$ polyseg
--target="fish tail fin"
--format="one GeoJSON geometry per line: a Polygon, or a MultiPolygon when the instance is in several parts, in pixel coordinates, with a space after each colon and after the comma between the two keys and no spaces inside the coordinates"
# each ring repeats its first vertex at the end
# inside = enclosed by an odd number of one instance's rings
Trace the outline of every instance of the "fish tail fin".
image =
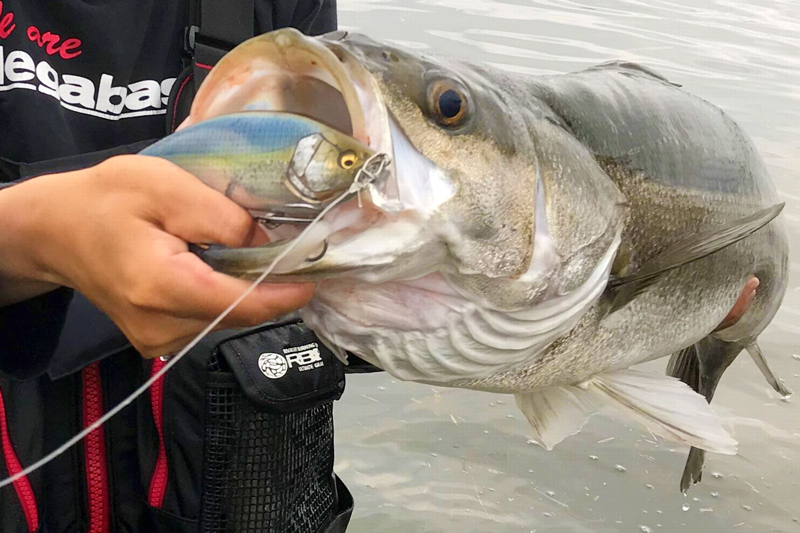
{"type": "MultiPolygon", "coordinates": [[[[710,404],[712,400],[717,386],[724,372],[742,350],[742,346],[735,343],[729,343],[710,336],[672,356],[667,367],[667,374],[680,379],[695,391],[704,396],[710,404]]],[[[680,486],[682,492],[686,492],[691,485],[701,481],[705,455],[703,450],[694,447],[690,449],[680,486]]],[[[793,393],[778,379],[769,366],[759,346],[754,342],[745,347],[768,382],[781,396],[788,396],[793,393]]]]}
{"type": "Polygon", "coordinates": [[[688,385],[696,392],[700,392],[700,368],[699,359],[697,355],[697,348],[694,344],[672,355],[669,361],[666,371],[667,375],[677,378],[688,385]]]}
{"type": "MultiPolygon", "coordinates": [[[[692,345],[672,355],[667,368],[667,375],[680,379],[695,391],[699,393],[701,388],[700,379],[700,367],[696,345],[692,345]]],[[[680,490],[685,493],[692,485],[701,481],[705,457],[705,451],[691,446],[680,482],[680,490]]]]}
{"type": "Polygon", "coordinates": [[[705,450],[693,447],[692,447],[689,452],[685,467],[681,478],[680,485],[681,492],[685,493],[694,484],[702,481],[702,473],[705,460],[705,450]]]}
{"type": "Polygon", "coordinates": [[[755,342],[745,347],[746,349],[754,361],[765,378],[775,391],[785,397],[787,397],[793,394],[792,390],[785,386],[775,374],[769,366],[767,361],[763,353],[757,343],[755,342]]]}

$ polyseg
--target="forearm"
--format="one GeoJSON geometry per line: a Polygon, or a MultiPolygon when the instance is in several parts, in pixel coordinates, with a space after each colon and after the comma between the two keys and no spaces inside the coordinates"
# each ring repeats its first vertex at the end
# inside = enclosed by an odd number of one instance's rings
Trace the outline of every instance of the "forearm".
{"type": "Polygon", "coordinates": [[[39,282],[6,278],[0,278],[0,307],[2,307],[27,300],[34,297],[42,295],[58,288],[60,285],[44,282],[39,282]]]}
{"type": "Polygon", "coordinates": [[[30,182],[10,187],[0,188],[0,307],[28,299],[53,290],[59,286],[50,279],[41,263],[41,247],[45,245],[44,226],[41,219],[47,213],[40,213],[40,205],[35,196],[48,193],[44,184],[30,182]]]}

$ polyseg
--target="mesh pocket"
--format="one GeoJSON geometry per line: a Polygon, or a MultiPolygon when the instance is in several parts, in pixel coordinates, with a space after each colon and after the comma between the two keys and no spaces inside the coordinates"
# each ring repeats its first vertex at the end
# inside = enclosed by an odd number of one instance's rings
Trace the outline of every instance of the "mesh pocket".
{"type": "MultiPolygon", "coordinates": [[[[232,532],[295,533],[313,533],[329,522],[334,515],[336,507],[335,486],[332,475],[333,449],[333,420],[331,403],[288,414],[270,414],[259,411],[246,397],[232,375],[230,380],[209,379],[206,395],[206,422],[203,493],[201,523],[203,533],[232,532]]],[[[210,370],[216,377],[231,376],[226,373],[213,372],[220,369],[217,361],[213,361],[210,370]]]]}

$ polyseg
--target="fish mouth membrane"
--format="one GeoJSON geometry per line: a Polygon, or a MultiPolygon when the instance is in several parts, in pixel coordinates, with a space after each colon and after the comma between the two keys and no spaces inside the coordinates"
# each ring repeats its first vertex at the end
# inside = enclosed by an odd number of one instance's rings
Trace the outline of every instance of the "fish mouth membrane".
{"type": "Polygon", "coordinates": [[[221,59],[209,74],[196,95],[189,116],[180,128],[220,115],[245,111],[278,111],[302,115],[316,120],[355,138],[373,150],[391,155],[391,135],[387,110],[376,82],[372,75],[354,55],[336,41],[345,36],[344,32],[337,32],[319,37],[309,37],[292,28],[285,28],[255,37],[241,44],[221,59]]]}

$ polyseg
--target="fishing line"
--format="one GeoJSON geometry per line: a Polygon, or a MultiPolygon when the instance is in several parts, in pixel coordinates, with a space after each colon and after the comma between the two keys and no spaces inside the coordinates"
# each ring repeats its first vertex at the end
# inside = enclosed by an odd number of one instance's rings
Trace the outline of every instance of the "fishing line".
{"type": "Polygon", "coordinates": [[[354,194],[358,195],[360,205],[360,192],[380,177],[383,171],[390,162],[389,155],[378,153],[367,159],[357,173],[350,188],[325,207],[299,235],[288,245],[241,295],[186,346],[175,355],[171,357],[165,365],[125,399],[89,426],[67,441],[61,446],[21,471],[0,481],[0,489],[37,470],[62,454],[92,432],[101,426],[144,393],[171,368],[176,364],[209,333],[267,277],[275,267],[308,233],[331,209],[354,194]]]}

